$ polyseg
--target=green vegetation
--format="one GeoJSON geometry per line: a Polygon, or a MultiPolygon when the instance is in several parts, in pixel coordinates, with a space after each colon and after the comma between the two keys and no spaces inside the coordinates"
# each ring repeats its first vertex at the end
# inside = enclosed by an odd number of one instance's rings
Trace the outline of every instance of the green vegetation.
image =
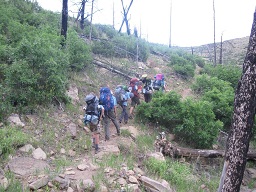
{"type": "Polygon", "coordinates": [[[13,127],[6,127],[0,129],[0,158],[3,159],[7,158],[9,154],[12,154],[18,147],[23,145],[27,143],[29,141],[29,137],[25,135],[22,131],[17,128],[13,127]]]}

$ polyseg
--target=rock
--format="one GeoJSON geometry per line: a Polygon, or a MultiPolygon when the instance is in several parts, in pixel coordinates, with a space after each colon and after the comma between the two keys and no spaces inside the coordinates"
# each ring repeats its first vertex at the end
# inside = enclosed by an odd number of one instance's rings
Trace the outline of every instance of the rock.
{"type": "Polygon", "coordinates": [[[49,177],[47,176],[40,178],[32,183],[30,185],[29,183],[29,188],[33,190],[36,190],[48,184],[49,180],[49,177]]]}
{"type": "Polygon", "coordinates": [[[155,153],[151,153],[147,154],[147,157],[150,158],[151,157],[156,159],[157,160],[161,161],[165,161],[165,158],[161,152],[153,152],[155,153]]]}
{"type": "Polygon", "coordinates": [[[90,192],[88,191],[93,192],[95,189],[95,185],[91,179],[85,179],[87,180],[83,180],[82,184],[83,182],[84,191],[87,191],[90,192]]]}
{"type": "Polygon", "coordinates": [[[140,180],[143,185],[147,188],[149,188],[150,191],[156,191],[163,192],[161,191],[169,192],[173,192],[175,191],[171,189],[166,187],[159,182],[144,176],[141,176],[139,180],[140,180]]]}
{"type": "Polygon", "coordinates": [[[133,176],[129,176],[129,179],[128,179],[130,183],[134,184],[138,184],[139,183],[137,179],[133,176]]]}
{"type": "Polygon", "coordinates": [[[27,157],[20,157],[12,159],[8,164],[8,168],[9,166],[10,171],[16,174],[23,176],[33,174],[37,174],[44,171],[45,169],[49,169],[51,167],[44,161],[35,159],[27,157]]]}
{"type": "Polygon", "coordinates": [[[67,151],[63,148],[61,148],[60,152],[61,154],[65,154],[66,152],[67,151]]]}
{"type": "Polygon", "coordinates": [[[145,175],[144,171],[137,167],[134,167],[133,169],[136,174],[141,175],[145,175]]]}
{"type": "Polygon", "coordinates": [[[71,99],[72,104],[77,104],[79,101],[78,93],[78,89],[75,84],[74,84],[70,86],[66,93],[71,99]]]}
{"type": "Polygon", "coordinates": [[[28,144],[18,149],[21,151],[24,152],[32,152],[36,149],[30,144],[28,144]]]}
{"type": "Polygon", "coordinates": [[[70,187],[68,187],[67,192],[74,192],[74,190],[70,187]]]}
{"type": "Polygon", "coordinates": [[[69,133],[70,133],[72,138],[76,138],[77,134],[77,128],[76,124],[75,124],[71,122],[68,126],[69,133]]]}
{"type": "Polygon", "coordinates": [[[22,123],[18,114],[11,114],[11,116],[9,116],[7,120],[11,125],[24,127],[25,125],[23,122],[22,123]]]}
{"type": "Polygon", "coordinates": [[[9,182],[7,178],[3,176],[3,177],[0,178],[0,186],[4,188],[2,189],[5,189],[5,191],[8,187],[9,186],[9,182]]]}
{"type": "Polygon", "coordinates": [[[118,182],[121,186],[125,186],[127,183],[125,179],[124,178],[120,178],[118,179],[117,180],[117,184],[118,182]]]}
{"type": "Polygon", "coordinates": [[[89,166],[85,164],[81,164],[77,166],[78,170],[83,171],[89,168],[89,166]]]}
{"type": "Polygon", "coordinates": [[[46,160],[45,159],[47,158],[46,153],[40,148],[36,148],[38,149],[35,149],[32,153],[33,158],[38,159],[46,160]]]}

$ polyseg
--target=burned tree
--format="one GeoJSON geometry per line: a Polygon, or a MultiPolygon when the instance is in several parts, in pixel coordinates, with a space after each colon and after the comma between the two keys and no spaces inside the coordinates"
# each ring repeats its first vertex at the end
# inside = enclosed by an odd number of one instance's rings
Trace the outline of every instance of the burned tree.
{"type": "Polygon", "coordinates": [[[254,120],[255,115],[256,97],[256,10],[254,16],[247,53],[243,65],[243,69],[241,79],[239,80],[235,95],[234,106],[234,111],[233,115],[231,128],[228,139],[225,156],[225,160],[221,177],[218,192],[239,192],[242,181],[246,164],[247,153],[249,147],[249,143],[252,136],[252,131],[254,120]]]}
{"type": "MultiPolygon", "coordinates": [[[[63,38],[66,39],[67,29],[68,13],[68,0],[63,0],[62,13],[62,22],[61,35],[65,37],[63,38]]],[[[65,45],[63,44],[62,44],[63,46],[65,45]]]]}
{"type": "Polygon", "coordinates": [[[119,34],[121,32],[122,28],[122,27],[124,23],[125,22],[127,30],[127,34],[130,35],[131,34],[129,26],[129,24],[127,16],[131,6],[133,2],[133,0],[131,0],[131,1],[127,9],[125,9],[123,2],[123,0],[121,0],[122,4],[123,12],[123,16],[124,16],[121,26],[119,30],[119,34]]]}

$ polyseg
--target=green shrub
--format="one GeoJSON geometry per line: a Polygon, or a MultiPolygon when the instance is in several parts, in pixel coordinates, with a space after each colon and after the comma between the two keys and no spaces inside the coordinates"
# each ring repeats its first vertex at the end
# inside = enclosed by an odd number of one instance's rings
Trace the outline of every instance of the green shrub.
{"type": "Polygon", "coordinates": [[[160,92],[156,92],[153,96],[152,101],[149,103],[142,103],[138,106],[136,115],[137,119],[144,121],[142,122],[148,121],[154,123],[159,123],[159,125],[163,125],[163,126],[171,128],[180,123],[181,123],[180,115],[181,111],[181,96],[176,93],[172,91],[165,94],[164,94],[160,92]]]}
{"type": "Polygon", "coordinates": [[[182,118],[182,124],[175,126],[174,132],[178,138],[182,140],[190,146],[198,148],[207,148],[211,147],[217,137],[219,130],[222,130],[223,124],[221,121],[215,121],[215,115],[213,112],[213,107],[209,102],[205,101],[195,101],[188,99],[182,103],[183,107],[182,108],[182,112],[180,118],[182,118]]]}
{"type": "Polygon", "coordinates": [[[213,77],[217,77],[217,78],[231,83],[231,86],[235,89],[242,74],[242,68],[238,66],[232,65],[218,65],[214,67],[214,66],[208,64],[208,65],[205,66],[203,72],[204,72],[213,77]]]}
{"type": "Polygon", "coordinates": [[[14,152],[16,148],[22,145],[26,144],[29,138],[19,129],[12,127],[7,127],[0,129],[0,156],[3,160],[4,159],[14,152]]]}
{"type": "Polygon", "coordinates": [[[210,77],[209,75],[205,74],[201,75],[199,75],[195,78],[195,82],[192,85],[192,90],[199,94],[203,95],[206,92],[211,90],[215,87],[221,91],[224,91],[228,89],[232,89],[231,84],[229,82],[221,80],[216,77],[210,77]]]}
{"type": "Polygon", "coordinates": [[[7,96],[17,105],[23,106],[47,103],[51,101],[55,96],[61,100],[66,101],[65,93],[65,89],[67,78],[67,63],[68,59],[65,53],[60,50],[60,38],[55,35],[42,31],[34,31],[32,35],[23,38],[16,49],[15,55],[16,61],[5,70],[5,80],[6,86],[10,88],[10,91],[7,96]]]}
{"type": "Polygon", "coordinates": [[[213,106],[213,111],[215,115],[217,120],[219,120],[223,122],[225,128],[229,128],[231,126],[231,122],[233,110],[234,100],[234,92],[232,88],[221,91],[214,87],[212,90],[206,92],[201,99],[204,101],[209,101],[213,106]]]}
{"type": "Polygon", "coordinates": [[[75,31],[71,30],[68,32],[66,47],[67,48],[70,66],[73,70],[78,71],[82,70],[83,69],[90,64],[91,64],[92,60],[91,51],[89,46],[83,41],[81,39],[75,31]]]}
{"type": "Polygon", "coordinates": [[[171,62],[167,65],[173,67],[174,71],[178,74],[182,76],[184,79],[188,79],[189,78],[194,77],[194,73],[196,66],[195,60],[194,60],[192,56],[182,52],[173,52],[175,53],[171,53],[171,62]]]}

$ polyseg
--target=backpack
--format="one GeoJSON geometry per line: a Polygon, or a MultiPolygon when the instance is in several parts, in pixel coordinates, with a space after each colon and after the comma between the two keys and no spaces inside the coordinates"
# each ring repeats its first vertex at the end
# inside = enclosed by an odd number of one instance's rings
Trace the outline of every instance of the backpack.
{"type": "Polygon", "coordinates": [[[90,123],[95,124],[93,125],[97,125],[99,123],[100,111],[98,108],[99,102],[98,98],[95,95],[91,94],[90,94],[85,97],[85,101],[87,105],[85,111],[84,122],[85,124],[90,123]]]}
{"type": "Polygon", "coordinates": [[[118,104],[121,105],[123,105],[121,104],[125,101],[127,101],[126,97],[125,93],[126,95],[126,89],[125,91],[124,86],[120,85],[118,85],[115,90],[115,94],[114,95],[116,98],[118,104]]]}
{"type": "Polygon", "coordinates": [[[139,94],[138,90],[142,88],[140,87],[139,83],[139,79],[135,78],[132,78],[130,81],[129,89],[131,93],[132,92],[134,95],[135,96],[139,96],[139,94]]]}
{"type": "Polygon", "coordinates": [[[158,74],[155,76],[155,80],[153,84],[153,88],[156,90],[158,90],[162,87],[164,86],[164,75],[162,74],[158,74]]]}
{"type": "Polygon", "coordinates": [[[102,87],[100,90],[100,95],[99,102],[102,106],[103,105],[105,111],[109,111],[113,109],[114,107],[114,101],[113,97],[111,93],[111,90],[107,87],[102,87]]]}

